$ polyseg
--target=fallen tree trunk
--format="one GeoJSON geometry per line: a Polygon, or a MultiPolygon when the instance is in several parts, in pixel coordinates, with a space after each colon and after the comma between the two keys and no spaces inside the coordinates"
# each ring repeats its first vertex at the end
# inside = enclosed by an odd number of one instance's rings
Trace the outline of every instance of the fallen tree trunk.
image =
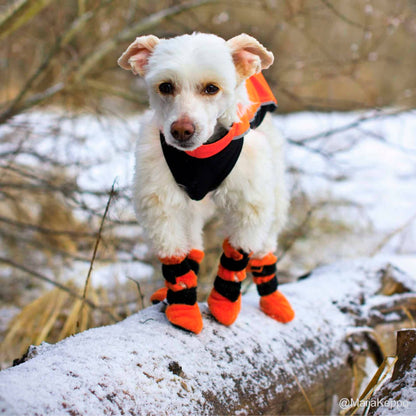
{"type": "Polygon", "coordinates": [[[285,325],[277,323],[260,312],[257,305],[258,299],[252,292],[244,296],[241,315],[233,326],[225,327],[215,322],[203,304],[204,330],[197,336],[172,327],[166,320],[161,305],[150,307],[116,325],[93,329],[67,339],[55,345],[44,345],[32,348],[29,361],[0,373],[0,411],[8,415],[164,415],[327,414],[337,408],[337,398],[350,398],[354,358],[364,350],[372,349],[379,360],[383,358],[371,329],[387,321],[391,323],[404,321],[409,313],[396,306],[415,299],[416,282],[391,265],[370,261],[339,263],[317,269],[308,278],[283,286],[282,290],[292,302],[297,314],[294,321],[285,325]]]}

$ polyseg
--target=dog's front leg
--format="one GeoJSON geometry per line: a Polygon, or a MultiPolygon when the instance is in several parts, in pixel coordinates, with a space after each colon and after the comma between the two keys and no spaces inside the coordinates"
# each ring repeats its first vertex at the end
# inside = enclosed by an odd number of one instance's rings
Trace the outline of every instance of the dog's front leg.
{"type": "Polygon", "coordinates": [[[155,249],[162,264],[162,273],[165,279],[165,288],[157,291],[150,299],[155,303],[166,298],[168,303],[165,313],[168,319],[172,324],[198,334],[202,329],[202,317],[197,302],[197,272],[204,253],[197,249],[189,249],[187,228],[184,222],[185,215],[171,214],[177,212],[187,212],[178,210],[179,206],[173,206],[163,199],[162,195],[154,195],[149,200],[155,199],[160,201],[156,204],[150,202],[148,207],[141,203],[141,218],[146,217],[146,223],[151,224],[149,232],[155,249]]]}
{"type": "Polygon", "coordinates": [[[199,264],[203,256],[202,247],[192,247],[195,243],[190,228],[194,229],[189,213],[192,209],[187,195],[178,187],[166,165],[160,152],[160,146],[154,145],[152,141],[149,145],[138,146],[136,154],[136,169],[134,185],[134,205],[139,222],[145,229],[154,249],[162,264],[162,272],[165,279],[165,288],[158,290],[150,299],[155,302],[167,299],[166,316],[172,324],[198,334],[202,329],[202,317],[196,300],[197,274],[199,264]]]}
{"type": "Polygon", "coordinates": [[[162,273],[165,279],[165,288],[156,292],[150,300],[155,303],[166,298],[168,303],[165,313],[169,321],[175,325],[191,332],[198,333],[202,330],[202,317],[197,302],[197,273],[203,257],[203,251],[196,249],[189,249],[189,234],[187,230],[187,224],[183,223],[187,215],[175,214],[182,212],[179,205],[173,206],[163,199],[162,195],[154,195],[149,200],[158,200],[157,204],[150,202],[148,208],[142,203],[141,209],[142,213],[141,218],[146,217],[146,223],[151,224],[149,232],[155,249],[162,264],[162,273]]]}

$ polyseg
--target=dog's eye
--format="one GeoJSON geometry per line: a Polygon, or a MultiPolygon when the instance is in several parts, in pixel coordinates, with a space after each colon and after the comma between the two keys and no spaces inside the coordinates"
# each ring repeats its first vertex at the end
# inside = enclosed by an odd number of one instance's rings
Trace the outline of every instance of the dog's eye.
{"type": "Polygon", "coordinates": [[[165,83],[161,83],[158,88],[161,93],[167,95],[172,95],[174,92],[174,87],[172,83],[168,82],[163,82],[165,83]]]}
{"type": "Polygon", "coordinates": [[[216,85],[212,84],[207,84],[204,88],[203,93],[209,95],[215,95],[219,90],[219,89],[216,85]]]}

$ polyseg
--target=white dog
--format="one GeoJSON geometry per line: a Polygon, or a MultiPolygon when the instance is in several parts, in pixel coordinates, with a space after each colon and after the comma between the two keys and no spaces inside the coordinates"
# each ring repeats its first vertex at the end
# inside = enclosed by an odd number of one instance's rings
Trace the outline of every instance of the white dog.
{"type": "Polygon", "coordinates": [[[243,33],[227,41],[215,35],[197,33],[168,39],[160,39],[152,35],[138,37],[118,60],[119,66],[143,77],[148,89],[152,114],[143,125],[137,145],[134,187],[134,203],[139,220],[146,230],[161,261],[166,287],[153,294],[153,301],[163,300],[167,296],[166,316],[172,324],[198,334],[202,329],[202,318],[196,301],[197,271],[203,256],[202,230],[206,215],[207,200],[211,200],[224,219],[227,237],[214,286],[208,300],[210,311],[219,322],[228,325],[234,322],[241,308],[241,282],[245,277],[246,268],[252,272],[260,297],[260,307],[268,315],[281,322],[287,322],[294,318],[294,312],[282,293],[277,290],[276,261],[277,236],[285,221],[288,199],[284,184],[284,167],[282,151],[282,141],[267,112],[275,108],[275,100],[261,73],[273,63],[273,55],[255,39],[243,33]]]}

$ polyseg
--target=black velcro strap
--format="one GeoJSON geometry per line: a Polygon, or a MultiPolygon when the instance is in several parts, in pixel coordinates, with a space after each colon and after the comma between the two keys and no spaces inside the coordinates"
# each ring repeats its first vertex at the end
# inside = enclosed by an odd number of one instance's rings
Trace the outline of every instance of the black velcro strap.
{"type": "Polygon", "coordinates": [[[167,296],[167,300],[168,304],[182,304],[193,305],[196,303],[197,299],[196,287],[192,287],[194,288],[185,289],[177,291],[168,290],[167,296]]]}
{"type": "Polygon", "coordinates": [[[170,282],[168,283],[176,284],[176,278],[184,275],[190,271],[191,269],[187,259],[184,259],[181,263],[177,264],[170,265],[162,264],[162,273],[166,281],[170,282]]]}
{"type": "Polygon", "coordinates": [[[267,282],[260,284],[257,285],[257,290],[259,295],[261,296],[265,296],[270,294],[276,291],[278,286],[278,281],[276,276],[275,275],[272,279],[267,282]]]}
{"type": "Polygon", "coordinates": [[[235,282],[227,281],[217,276],[214,282],[214,287],[219,294],[220,294],[232,302],[234,302],[238,299],[241,292],[241,282],[235,282]]]}
{"type": "Polygon", "coordinates": [[[221,265],[226,269],[230,271],[240,271],[244,270],[247,266],[249,260],[249,256],[247,253],[243,252],[239,251],[243,256],[243,258],[239,260],[235,260],[231,258],[228,257],[223,253],[220,260],[221,265]]]}
{"type": "Polygon", "coordinates": [[[254,266],[251,270],[254,277],[262,277],[271,275],[276,273],[276,263],[273,263],[275,264],[262,266],[261,270],[257,272],[254,266]]]}
{"type": "Polygon", "coordinates": [[[198,274],[199,270],[199,263],[197,261],[193,260],[192,260],[188,258],[188,260],[187,258],[188,264],[191,270],[194,271],[195,274],[198,274]]]}

